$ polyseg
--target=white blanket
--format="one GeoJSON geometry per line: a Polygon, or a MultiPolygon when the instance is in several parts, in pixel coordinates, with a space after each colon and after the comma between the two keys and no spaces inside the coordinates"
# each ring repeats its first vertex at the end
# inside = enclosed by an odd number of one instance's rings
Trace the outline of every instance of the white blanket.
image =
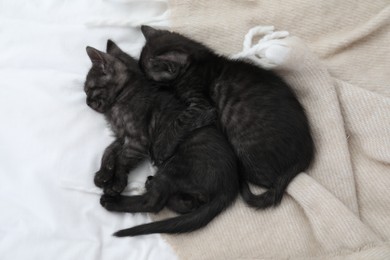
{"type": "MultiPolygon", "coordinates": [[[[99,205],[99,190],[93,186],[93,175],[98,169],[103,149],[113,140],[102,116],[91,110],[85,103],[83,84],[90,62],[85,51],[87,44],[104,51],[107,38],[111,38],[125,50],[137,56],[144,40],[138,28],[126,27],[93,27],[85,25],[113,21],[128,21],[134,25],[162,15],[168,8],[164,1],[139,1],[128,3],[117,3],[91,0],[77,1],[46,0],[34,1],[24,0],[16,1],[0,0],[0,9],[0,160],[0,256],[1,260],[40,259],[176,259],[175,254],[159,235],[120,239],[110,236],[114,231],[150,221],[146,214],[121,214],[108,212],[99,205]]],[[[143,175],[132,176],[130,188],[142,186],[143,175]]],[[[139,173],[149,174],[146,165],[139,173]]]]}

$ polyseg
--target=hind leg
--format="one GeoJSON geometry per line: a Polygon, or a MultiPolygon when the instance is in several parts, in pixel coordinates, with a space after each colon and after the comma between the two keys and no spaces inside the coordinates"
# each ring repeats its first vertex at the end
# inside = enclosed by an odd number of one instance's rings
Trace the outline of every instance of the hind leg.
{"type": "MultiPolygon", "coordinates": [[[[197,208],[199,203],[197,202],[195,198],[192,197],[187,194],[177,193],[175,193],[170,196],[167,202],[166,207],[175,212],[181,214],[189,213],[190,212],[197,208]]],[[[152,189],[154,180],[154,176],[148,176],[146,181],[145,184],[145,188],[148,192],[152,189]]]]}
{"type": "Polygon", "coordinates": [[[238,165],[239,171],[242,176],[240,177],[241,181],[246,181],[261,187],[264,188],[270,188],[272,187],[275,180],[275,171],[273,171],[271,167],[267,165],[266,161],[264,161],[259,159],[259,161],[258,165],[252,166],[249,165],[255,165],[251,163],[247,163],[247,161],[245,157],[240,157],[239,160],[238,165]]]}
{"type": "Polygon", "coordinates": [[[144,194],[136,196],[123,196],[121,195],[113,197],[108,195],[103,195],[100,200],[101,205],[105,208],[110,211],[125,212],[135,213],[140,212],[159,212],[165,205],[167,200],[167,196],[163,194],[156,192],[148,192],[144,194]]]}
{"type": "Polygon", "coordinates": [[[251,206],[257,208],[265,208],[278,205],[282,200],[285,190],[288,184],[295,175],[299,172],[292,170],[295,168],[283,170],[284,175],[277,174],[275,170],[272,170],[272,167],[263,160],[261,160],[261,166],[257,167],[250,168],[251,171],[240,170],[241,174],[243,174],[240,181],[240,192],[244,200],[251,206]],[[250,186],[249,188],[248,182],[267,189],[266,191],[260,194],[252,192],[250,186]]]}
{"type": "Polygon", "coordinates": [[[198,208],[200,206],[199,205],[198,201],[194,198],[185,194],[176,194],[172,196],[168,200],[167,204],[167,208],[168,208],[173,211],[180,214],[185,214],[190,212],[198,208]]]}
{"type": "MultiPolygon", "coordinates": [[[[166,207],[175,212],[180,214],[184,214],[192,211],[197,208],[199,203],[197,202],[195,198],[187,194],[177,193],[174,194],[168,199],[166,207]]],[[[145,184],[145,188],[147,191],[151,190],[153,186],[154,176],[148,176],[146,181],[145,184]]]]}
{"type": "Polygon", "coordinates": [[[171,210],[180,214],[183,214],[191,212],[197,209],[201,206],[209,202],[209,198],[208,194],[202,191],[193,191],[189,193],[188,192],[184,193],[183,192],[177,193],[171,196],[168,201],[167,204],[167,208],[171,209],[171,210]]]}
{"type": "Polygon", "coordinates": [[[163,178],[159,178],[159,176],[155,176],[152,181],[148,184],[148,188],[145,194],[136,196],[116,196],[102,195],[100,202],[103,207],[110,211],[129,212],[135,213],[136,212],[157,212],[161,210],[166,204],[171,194],[169,187],[169,183],[165,180],[163,178]]]}

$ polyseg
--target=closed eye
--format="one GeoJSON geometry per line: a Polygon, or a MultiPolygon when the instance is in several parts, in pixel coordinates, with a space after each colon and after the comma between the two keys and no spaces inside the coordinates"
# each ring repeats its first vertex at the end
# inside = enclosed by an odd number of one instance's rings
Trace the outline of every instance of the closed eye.
{"type": "Polygon", "coordinates": [[[166,63],[161,61],[151,60],[150,62],[151,66],[151,70],[152,69],[155,71],[169,71],[169,65],[166,63]]]}
{"type": "Polygon", "coordinates": [[[104,89],[107,87],[101,86],[92,86],[91,89],[94,90],[104,89]]]}
{"type": "Polygon", "coordinates": [[[104,90],[105,88],[106,87],[98,86],[90,86],[87,88],[85,88],[85,91],[87,95],[93,94],[91,93],[97,91],[101,90],[104,90]]]}

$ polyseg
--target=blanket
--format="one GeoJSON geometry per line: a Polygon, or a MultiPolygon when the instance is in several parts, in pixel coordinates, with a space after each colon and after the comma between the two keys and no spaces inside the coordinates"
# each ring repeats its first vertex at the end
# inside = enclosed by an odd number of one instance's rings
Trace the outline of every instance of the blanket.
{"type": "MultiPolygon", "coordinates": [[[[330,259],[390,259],[390,109],[390,48],[390,6],[388,1],[367,2],[362,0],[328,1],[289,0],[285,1],[210,1],[170,0],[172,29],[207,44],[221,54],[230,55],[241,51],[243,38],[250,28],[257,25],[272,25],[299,37],[270,37],[261,50],[254,56],[259,65],[270,64],[291,85],[307,112],[316,146],[316,158],[311,167],[292,181],[280,206],[261,211],[248,208],[241,200],[205,228],[187,235],[165,237],[181,259],[330,259]]],[[[161,213],[158,218],[167,216],[161,213]]]]}

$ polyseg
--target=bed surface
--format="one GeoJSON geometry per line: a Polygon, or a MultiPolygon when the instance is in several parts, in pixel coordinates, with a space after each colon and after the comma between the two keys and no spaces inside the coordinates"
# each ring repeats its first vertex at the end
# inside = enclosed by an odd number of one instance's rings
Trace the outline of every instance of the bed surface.
{"type": "MultiPolygon", "coordinates": [[[[140,21],[162,15],[168,7],[164,1],[138,1],[127,3],[88,0],[77,1],[44,0],[38,1],[0,1],[0,117],[1,121],[0,134],[0,203],[2,207],[0,215],[0,253],[1,259],[146,259],[176,259],[175,254],[159,235],[120,239],[110,235],[117,230],[150,221],[146,214],[118,214],[108,212],[99,205],[99,190],[93,186],[93,175],[98,169],[103,150],[113,140],[102,116],[85,105],[83,83],[90,64],[84,48],[88,45],[104,50],[107,38],[114,40],[125,50],[136,56],[144,42],[139,28],[125,27],[97,27],[85,26],[89,22],[108,20],[140,21]]],[[[144,175],[151,172],[146,162],[130,180],[129,192],[142,186],[144,175]]]]}

